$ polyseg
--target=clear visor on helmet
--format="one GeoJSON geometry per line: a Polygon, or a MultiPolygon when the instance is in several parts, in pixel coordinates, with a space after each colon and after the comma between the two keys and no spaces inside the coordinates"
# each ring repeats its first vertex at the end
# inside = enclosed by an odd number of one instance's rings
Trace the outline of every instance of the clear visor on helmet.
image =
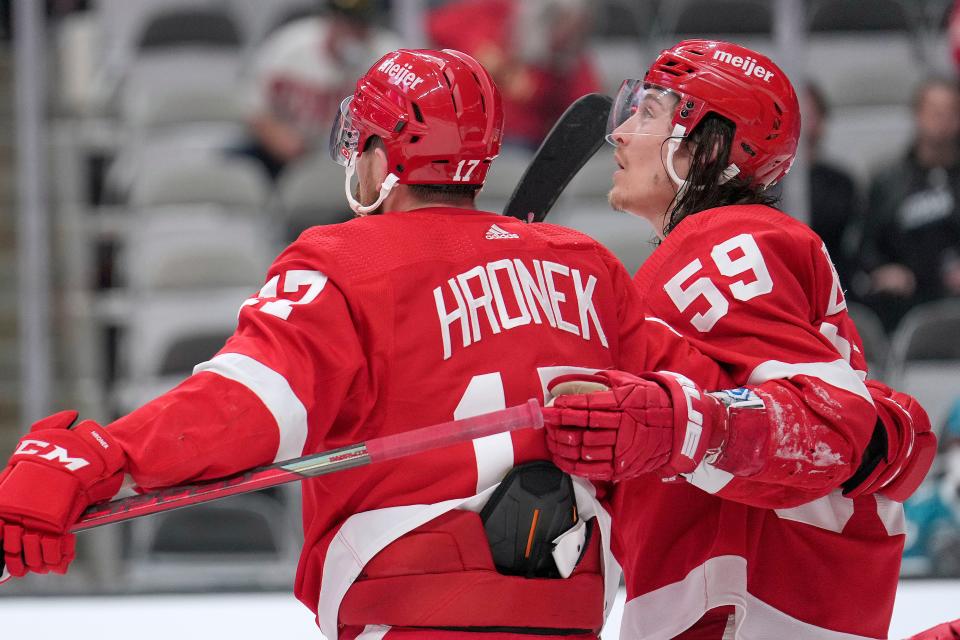
{"type": "Polygon", "coordinates": [[[614,102],[609,115],[606,138],[609,143],[617,146],[612,136],[615,132],[619,135],[654,135],[668,137],[673,135],[671,122],[681,96],[671,90],[639,80],[629,79],[623,82],[614,102]]]}
{"type": "Polygon", "coordinates": [[[357,148],[359,137],[359,131],[353,126],[350,106],[354,96],[349,96],[342,101],[338,112],[331,128],[329,147],[331,157],[336,163],[346,167],[357,148]]]}

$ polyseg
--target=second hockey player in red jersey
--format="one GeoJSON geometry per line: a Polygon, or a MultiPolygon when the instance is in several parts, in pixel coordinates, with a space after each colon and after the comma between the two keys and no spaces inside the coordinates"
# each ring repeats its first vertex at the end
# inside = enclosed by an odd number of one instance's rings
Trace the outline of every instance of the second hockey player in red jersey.
{"type": "Polygon", "coordinates": [[[710,396],[691,380],[664,371],[637,376],[616,372],[570,379],[556,393],[600,390],[588,395],[560,395],[547,425],[558,466],[589,478],[618,481],[613,500],[614,546],[625,572],[628,593],[621,638],[848,640],[886,637],[896,588],[904,534],[902,501],[917,487],[931,463],[936,444],[926,415],[913,399],[866,379],[865,358],[836,274],[822,241],[808,228],[773,208],[767,189],[787,173],[795,155],[800,123],[797,99],[790,82],[772,60],[731,43],[692,40],[660,53],[642,80],[626,80],[613,106],[608,138],[616,147],[611,205],[649,219],[664,240],[635,276],[647,313],[666,322],[726,368],[743,389],[710,396]]]}

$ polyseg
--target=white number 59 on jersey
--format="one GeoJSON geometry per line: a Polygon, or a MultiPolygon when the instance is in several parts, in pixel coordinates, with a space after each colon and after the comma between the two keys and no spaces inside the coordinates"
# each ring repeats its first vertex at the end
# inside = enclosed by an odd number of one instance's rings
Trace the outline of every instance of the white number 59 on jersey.
{"type": "MultiPolygon", "coordinates": [[[[736,300],[745,301],[772,292],[773,283],[755,239],[749,234],[741,234],[713,247],[710,256],[722,276],[733,277],[749,273],[753,277],[739,279],[728,286],[730,293],[736,300]]],[[[709,304],[709,309],[692,315],[690,322],[699,332],[709,332],[729,310],[728,298],[712,280],[705,276],[686,282],[704,269],[700,259],[695,259],[684,267],[663,286],[665,291],[680,311],[684,311],[699,298],[703,297],[709,304]]]]}

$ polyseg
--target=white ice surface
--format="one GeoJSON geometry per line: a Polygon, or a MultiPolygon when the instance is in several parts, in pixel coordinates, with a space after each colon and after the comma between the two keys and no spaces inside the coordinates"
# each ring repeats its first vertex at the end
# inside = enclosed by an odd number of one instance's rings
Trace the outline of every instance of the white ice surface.
{"type": "MultiPolygon", "coordinates": [[[[40,598],[0,597],[0,638],[39,640],[295,640],[322,640],[309,612],[289,594],[261,593],[251,594],[69,598],[40,598]]],[[[960,581],[913,581],[901,583],[891,629],[891,638],[901,638],[949,619],[960,617],[960,581]]],[[[604,640],[616,639],[623,598],[622,592],[603,635],[604,640]]]]}

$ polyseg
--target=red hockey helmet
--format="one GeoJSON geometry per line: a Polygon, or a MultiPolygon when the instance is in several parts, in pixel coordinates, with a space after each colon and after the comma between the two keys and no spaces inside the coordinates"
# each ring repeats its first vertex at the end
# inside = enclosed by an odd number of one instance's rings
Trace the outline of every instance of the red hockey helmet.
{"type": "Polygon", "coordinates": [[[482,185],[491,161],[499,154],[503,125],[503,113],[499,91],[486,70],[472,57],[454,50],[401,50],[384,55],[357,83],[355,93],[343,102],[340,113],[331,133],[331,155],[338,163],[347,166],[355,152],[362,152],[370,136],[378,136],[384,143],[390,170],[397,182],[405,184],[469,184],[482,185]]]}
{"type": "Polygon", "coordinates": [[[797,96],[788,78],[768,57],[738,45],[721,41],[686,40],[660,53],[641,81],[629,80],[624,82],[611,113],[610,132],[629,117],[651,87],[669,91],[677,97],[672,123],[674,137],[687,136],[708,113],[715,113],[732,121],[735,126],[727,177],[734,175],[765,187],[775,184],[789,171],[796,154],[800,130],[800,114],[797,96]]]}

